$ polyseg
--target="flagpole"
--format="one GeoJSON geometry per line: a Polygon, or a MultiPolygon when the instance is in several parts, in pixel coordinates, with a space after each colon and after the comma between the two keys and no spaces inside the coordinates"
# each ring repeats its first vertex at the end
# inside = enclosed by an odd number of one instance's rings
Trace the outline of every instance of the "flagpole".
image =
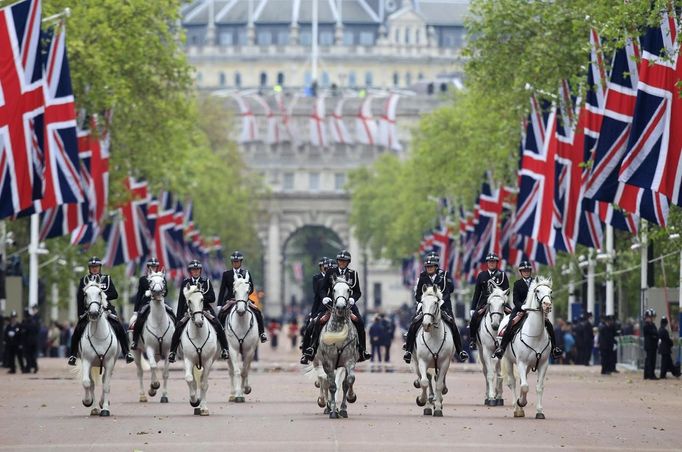
{"type": "Polygon", "coordinates": [[[62,11],[51,16],[43,18],[41,22],[44,23],[54,21],[62,18],[66,18],[70,17],[71,11],[71,9],[67,7],[62,11]]]}
{"type": "Polygon", "coordinates": [[[643,219],[641,222],[640,245],[641,243],[640,252],[640,273],[641,277],[640,284],[640,318],[642,318],[645,309],[647,305],[648,277],[648,247],[647,222],[643,219]]]}
{"type": "Polygon", "coordinates": [[[613,226],[609,225],[606,225],[606,252],[608,256],[606,266],[606,304],[605,315],[614,315],[614,288],[613,271],[614,249],[614,233],[613,226]]]}
{"type": "Polygon", "coordinates": [[[312,3],[312,56],[311,54],[312,62],[312,83],[315,84],[317,83],[318,73],[318,0],[313,0],[312,3]]]}
{"type": "Polygon", "coordinates": [[[29,289],[28,306],[31,307],[37,306],[38,302],[38,263],[39,217],[37,213],[30,216],[30,242],[28,250],[29,256],[29,289]]]}
{"type": "Polygon", "coordinates": [[[587,273],[587,282],[588,286],[587,291],[587,313],[591,313],[594,317],[595,299],[595,263],[593,254],[594,250],[590,248],[588,252],[587,273]]]}

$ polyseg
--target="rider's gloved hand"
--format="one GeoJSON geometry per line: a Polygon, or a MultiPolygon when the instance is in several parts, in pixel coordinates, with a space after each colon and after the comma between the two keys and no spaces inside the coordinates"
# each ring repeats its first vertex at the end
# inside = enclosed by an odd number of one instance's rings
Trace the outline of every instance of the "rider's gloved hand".
{"type": "Polygon", "coordinates": [[[325,306],[330,304],[332,302],[331,298],[327,297],[324,297],[322,301],[325,306]]]}
{"type": "Polygon", "coordinates": [[[470,318],[473,318],[475,311],[476,310],[470,310],[470,318]]]}
{"type": "Polygon", "coordinates": [[[349,300],[350,305],[353,306],[354,306],[356,302],[354,298],[352,297],[350,297],[349,300]]]}
{"type": "Polygon", "coordinates": [[[146,296],[144,297],[151,297],[151,292],[150,290],[146,290],[144,295],[146,296]]]}

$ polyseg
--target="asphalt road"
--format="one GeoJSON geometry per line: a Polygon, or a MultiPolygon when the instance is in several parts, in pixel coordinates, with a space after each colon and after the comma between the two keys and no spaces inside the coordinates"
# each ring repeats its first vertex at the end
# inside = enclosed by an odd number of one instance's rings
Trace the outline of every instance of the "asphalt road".
{"type": "Polygon", "coordinates": [[[62,359],[42,359],[39,374],[0,375],[0,450],[80,450],[163,451],[175,450],[304,451],[350,450],[354,451],[481,450],[680,450],[680,414],[682,410],[682,386],[679,380],[643,381],[640,373],[626,372],[603,378],[595,367],[552,366],[549,371],[545,389],[545,420],[534,420],[534,389],[532,385],[526,418],[513,418],[511,406],[483,407],[484,381],[477,365],[454,365],[448,378],[450,392],[445,398],[443,418],[424,417],[414,402],[417,392],[411,385],[412,377],[403,363],[372,373],[369,365],[362,365],[356,383],[358,402],[349,406],[349,419],[329,420],[315,404],[317,391],[295,363],[297,355],[290,351],[273,353],[268,347],[262,350],[263,357],[251,378],[253,391],[244,404],[228,403],[228,377],[225,363],[213,370],[209,398],[210,417],[194,416],[188,401],[188,390],[178,364],[174,364],[169,383],[169,404],[160,404],[158,395],[147,403],[139,403],[135,367],[118,361],[112,386],[112,416],[108,418],[92,417],[80,401],[83,394],[81,385],[62,359]]]}

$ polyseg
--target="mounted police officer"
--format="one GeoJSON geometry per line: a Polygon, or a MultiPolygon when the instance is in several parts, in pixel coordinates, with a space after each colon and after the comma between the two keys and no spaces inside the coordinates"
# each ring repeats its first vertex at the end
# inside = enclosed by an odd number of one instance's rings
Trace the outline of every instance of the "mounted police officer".
{"type": "Polygon", "coordinates": [[[87,283],[93,280],[99,282],[101,288],[105,294],[108,302],[104,308],[108,311],[107,318],[118,340],[127,363],[133,362],[133,357],[129,350],[128,339],[125,330],[118,317],[114,305],[110,302],[118,298],[118,294],[110,275],[101,273],[102,260],[94,255],[88,262],[88,275],[83,276],[80,281],[77,293],[77,305],[79,318],[74,330],[71,340],[71,355],[68,360],[69,365],[75,366],[81,338],[89,321],[86,316],[85,295],[83,290],[87,283]]]}
{"type": "MultiPolygon", "coordinates": [[[[523,322],[520,321],[514,325],[510,324],[519,312],[524,312],[522,307],[526,300],[530,286],[532,282],[532,266],[529,261],[525,260],[520,263],[518,270],[520,271],[521,278],[515,281],[513,288],[513,302],[514,306],[511,312],[509,321],[500,344],[493,354],[493,358],[501,358],[504,354],[506,348],[513,338],[515,333],[523,322]]],[[[554,329],[550,321],[545,318],[545,326],[551,342],[551,353],[553,358],[557,359],[561,357],[563,352],[556,344],[554,329]]]]}
{"type": "MultiPolygon", "coordinates": [[[[367,360],[371,357],[366,351],[366,334],[364,326],[364,322],[357,307],[356,302],[361,298],[361,291],[359,285],[359,278],[356,271],[348,267],[351,261],[351,256],[350,252],[344,249],[337,254],[336,259],[336,267],[332,264],[319,285],[319,296],[322,300],[322,304],[328,308],[332,302],[331,298],[334,278],[343,277],[349,284],[351,291],[349,302],[351,305],[351,311],[353,315],[353,323],[356,328],[358,336],[359,362],[367,360]]],[[[318,320],[315,325],[310,344],[308,348],[304,350],[304,356],[300,362],[305,364],[314,358],[319,341],[319,336],[321,332],[322,326],[318,320]]]]}
{"type": "MultiPolygon", "coordinates": [[[[147,261],[146,270],[146,275],[139,278],[133,316],[131,317],[130,324],[133,330],[133,340],[131,344],[131,349],[136,349],[141,334],[145,323],[149,315],[150,310],[149,306],[151,299],[148,276],[159,271],[160,265],[158,259],[152,257],[147,261]]],[[[164,303],[165,308],[175,324],[177,320],[171,307],[164,303]]],[[[164,284],[164,289],[163,296],[167,296],[167,288],[164,284]]]]}
{"type": "Polygon", "coordinates": [[[452,278],[443,270],[439,268],[439,258],[436,254],[431,254],[425,258],[425,271],[421,272],[416,286],[414,290],[414,295],[417,306],[417,311],[408,330],[404,347],[405,352],[404,357],[405,362],[409,364],[411,361],[411,352],[414,347],[417,333],[422,321],[421,300],[424,286],[433,286],[439,289],[442,295],[442,311],[441,315],[443,320],[450,328],[453,337],[456,350],[460,361],[466,361],[469,357],[466,351],[463,350],[460,334],[455,322],[450,296],[454,290],[454,284],[452,278]]]}
{"type": "MultiPolygon", "coordinates": [[[[218,300],[218,304],[221,308],[219,315],[221,322],[224,323],[227,314],[234,304],[234,281],[238,278],[247,278],[250,287],[249,294],[253,293],[254,288],[253,279],[247,269],[242,268],[242,264],[244,257],[242,253],[235,250],[231,257],[232,269],[228,270],[223,273],[221,283],[218,300]]],[[[267,338],[265,332],[262,312],[258,308],[256,305],[250,302],[249,306],[254,312],[257,322],[260,339],[261,343],[267,342],[267,338]]]]}
{"type": "Polygon", "coordinates": [[[482,271],[477,275],[475,289],[471,305],[470,336],[470,347],[472,350],[476,349],[477,337],[482,314],[480,311],[486,305],[489,294],[488,290],[488,281],[492,281],[503,290],[509,290],[509,282],[506,274],[498,269],[499,261],[499,257],[494,253],[489,253],[486,258],[487,269],[482,271]]]}
{"type": "MultiPolygon", "coordinates": [[[[329,268],[330,263],[330,259],[326,257],[322,257],[318,262],[319,272],[312,276],[313,303],[305,325],[303,338],[301,346],[301,350],[306,350],[310,347],[315,323],[320,321],[318,317],[326,311],[319,293],[320,291],[320,285],[324,279],[325,275],[329,268]]],[[[304,354],[300,360],[301,364],[308,364],[308,360],[304,354]]]]}
{"type": "Polygon", "coordinates": [[[183,291],[191,286],[197,286],[203,295],[203,310],[206,318],[215,329],[218,341],[221,347],[221,358],[225,360],[229,358],[227,341],[223,327],[218,320],[212,307],[211,303],[215,302],[215,294],[210,279],[201,275],[203,266],[198,260],[192,260],[188,265],[189,276],[182,281],[179,293],[177,309],[177,320],[175,331],[171,340],[171,348],[168,358],[170,362],[174,362],[176,358],[176,352],[181,340],[181,336],[187,323],[190,319],[191,315],[188,311],[187,301],[183,291]]]}

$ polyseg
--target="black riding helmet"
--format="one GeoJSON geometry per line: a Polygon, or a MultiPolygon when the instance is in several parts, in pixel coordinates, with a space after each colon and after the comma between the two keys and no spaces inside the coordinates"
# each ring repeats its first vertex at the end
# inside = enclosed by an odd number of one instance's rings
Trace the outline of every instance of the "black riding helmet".
{"type": "Polygon", "coordinates": [[[102,261],[99,257],[95,256],[92,256],[88,261],[88,267],[95,266],[100,266],[102,265],[102,261]]]}
{"type": "Polygon", "coordinates": [[[243,261],[244,259],[244,258],[243,254],[239,251],[234,251],[230,257],[232,262],[237,261],[243,261]]]}
{"type": "Polygon", "coordinates": [[[146,262],[147,267],[155,266],[159,266],[160,264],[158,259],[154,257],[152,257],[148,259],[147,264],[146,262]]]}
{"type": "Polygon", "coordinates": [[[202,264],[197,260],[196,259],[189,262],[187,268],[189,270],[199,269],[200,271],[203,267],[202,264]]]}
{"type": "Polygon", "coordinates": [[[350,252],[344,249],[345,250],[342,250],[337,254],[336,259],[338,261],[346,261],[350,262],[351,260],[351,256],[350,252]]]}
{"type": "Polygon", "coordinates": [[[495,253],[489,253],[486,257],[486,262],[490,261],[494,261],[499,262],[499,256],[495,253]]]}
{"type": "Polygon", "coordinates": [[[519,271],[527,270],[531,270],[532,272],[532,266],[530,262],[526,260],[523,260],[520,264],[518,268],[519,271]]]}
{"type": "Polygon", "coordinates": [[[439,264],[439,257],[435,254],[429,254],[426,258],[424,264],[426,266],[438,266],[439,264]]]}

